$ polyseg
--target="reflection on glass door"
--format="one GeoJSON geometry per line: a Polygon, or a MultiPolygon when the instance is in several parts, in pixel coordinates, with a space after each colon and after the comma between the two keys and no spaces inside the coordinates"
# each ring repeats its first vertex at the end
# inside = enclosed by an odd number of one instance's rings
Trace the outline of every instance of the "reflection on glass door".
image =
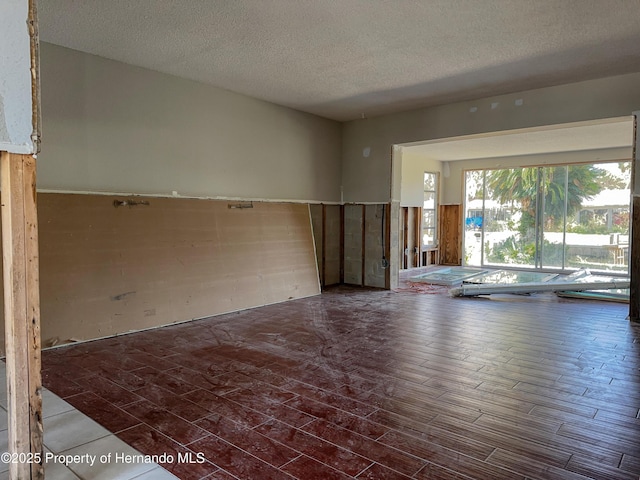
{"type": "Polygon", "coordinates": [[[586,268],[597,271],[628,272],[628,252],[630,197],[630,162],[610,163],[468,171],[465,176],[466,200],[464,260],[467,265],[516,266],[531,268],[560,269],[586,268]]]}

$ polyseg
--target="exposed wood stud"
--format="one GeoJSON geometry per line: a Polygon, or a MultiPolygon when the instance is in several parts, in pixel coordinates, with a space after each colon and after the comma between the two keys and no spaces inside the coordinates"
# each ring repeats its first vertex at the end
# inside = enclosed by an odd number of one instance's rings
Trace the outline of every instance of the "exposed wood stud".
{"type": "Polygon", "coordinates": [[[366,282],[365,283],[366,267],[366,210],[367,206],[363,204],[362,207],[362,216],[361,229],[362,235],[361,268],[361,286],[365,286],[366,282]]]}
{"type": "Polygon", "coordinates": [[[340,274],[339,276],[341,285],[344,281],[344,267],[345,261],[344,263],[345,248],[344,244],[345,230],[345,206],[340,204],[340,274]]]}
{"type": "MultiPolygon", "coordinates": [[[[391,251],[391,203],[387,204],[383,204],[383,208],[385,212],[385,219],[384,230],[383,234],[385,239],[385,246],[383,254],[388,263],[390,261],[391,251]]],[[[385,288],[390,290],[391,280],[391,268],[387,267],[385,270],[385,288]]]]}
{"type": "Polygon", "coordinates": [[[402,230],[401,228],[402,236],[402,243],[401,241],[402,249],[401,255],[402,261],[402,268],[407,270],[408,266],[408,261],[407,257],[408,253],[408,235],[409,231],[408,224],[408,215],[409,207],[402,207],[402,230]]]}
{"type": "Polygon", "coordinates": [[[10,479],[43,479],[42,453],[43,449],[42,441],[43,429],[42,420],[40,323],[38,233],[36,201],[36,163],[34,157],[0,152],[0,164],[2,211],[2,234],[4,286],[5,333],[7,373],[8,417],[8,453],[13,454],[33,454],[34,458],[40,458],[40,462],[18,462],[9,464],[10,479]]]}
{"type": "Polygon", "coordinates": [[[326,285],[326,245],[327,241],[326,226],[326,205],[322,203],[322,219],[321,234],[322,238],[321,255],[322,260],[321,281],[321,286],[324,288],[326,285]]]}

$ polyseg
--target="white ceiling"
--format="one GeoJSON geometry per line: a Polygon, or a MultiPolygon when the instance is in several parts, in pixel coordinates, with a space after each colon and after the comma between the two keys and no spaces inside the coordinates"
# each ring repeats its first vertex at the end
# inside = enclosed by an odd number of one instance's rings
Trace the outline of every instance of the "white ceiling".
{"type": "Polygon", "coordinates": [[[394,112],[419,107],[472,99],[576,81],[640,71],[640,0],[43,0],[38,4],[40,36],[43,41],[206,83],[339,121],[394,112]]]}

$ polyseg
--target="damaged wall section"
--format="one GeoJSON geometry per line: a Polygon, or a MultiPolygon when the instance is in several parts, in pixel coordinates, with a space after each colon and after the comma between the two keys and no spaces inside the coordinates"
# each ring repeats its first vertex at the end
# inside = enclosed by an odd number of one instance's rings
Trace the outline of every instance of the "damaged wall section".
{"type": "MultiPolygon", "coordinates": [[[[389,288],[390,242],[390,210],[388,204],[346,204],[344,210],[344,284],[383,288],[389,288]]],[[[397,249],[397,237],[395,241],[397,249]]]]}
{"type": "Polygon", "coordinates": [[[43,347],[72,340],[87,340],[314,295],[320,292],[308,204],[251,202],[252,208],[228,208],[231,202],[206,200],[143,197],[147,204],[115,206],[114,201],[128,199],[99,195],[53,194],[39,193],[38,198],[40,233],[40,279],[43,347]]]}

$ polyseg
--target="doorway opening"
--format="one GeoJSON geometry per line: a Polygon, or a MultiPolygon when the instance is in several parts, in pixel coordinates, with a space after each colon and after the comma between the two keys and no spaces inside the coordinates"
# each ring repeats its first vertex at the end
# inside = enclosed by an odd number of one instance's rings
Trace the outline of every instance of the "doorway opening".
{"type": "MultiPolygon", "coordinates": [[[[402,230],[405,211],[425,207],[424,172],[437,173],[438,187],[436,200],[434,243],[429,247],[435,252],[427,263],[441,263],[440,258],[449,258],[445,264],[503,268],[526,268],[557,271],[578,269],[587,265],[593,270],[625,275],[629,267],[631,169],[634,139],[634,116],[629,116],[452,137],[393,145],[391,199],[398,207],[391,223],[391,236],[399,239],[394,258],[391,284],[397,284],[400,269],[417,265],[402,261],[407,252],[402,230]],[[528,197],[518,199],[507,198],[516,176],[527,177],[528,197]],[[445,223],[455,225],[456,229],[445,229],[443,208],[460,213],[445,223]],[[604,184],[596,191],[584,182],[589,179],[604,184]],[[505,191],[501,192],[496,186],[502,174],[505,191]]],[[[418,215],[411,216],[424,222],[423,211],[418,215]]],[[[414,242],[422,248],[421,234],[414,242]]],[[[423,224],[415,228],[422,233],[423,224]]]]}

